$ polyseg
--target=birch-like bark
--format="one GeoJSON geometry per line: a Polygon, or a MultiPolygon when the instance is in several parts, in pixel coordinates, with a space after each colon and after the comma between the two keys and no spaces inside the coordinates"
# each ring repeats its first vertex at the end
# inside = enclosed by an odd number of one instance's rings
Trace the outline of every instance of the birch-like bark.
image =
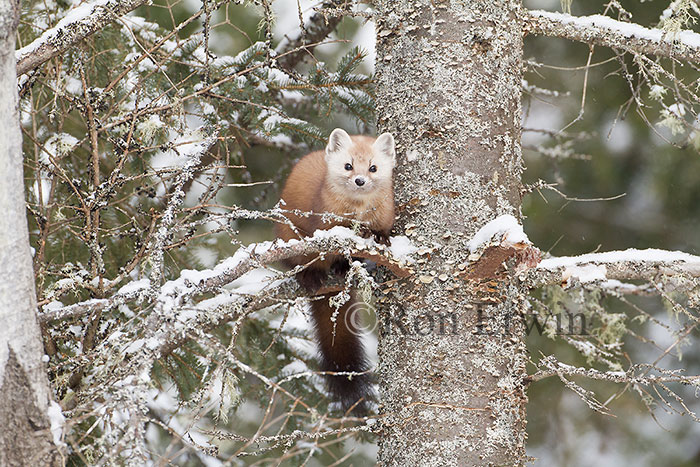
{"type": "Polygon", "coordinates": [[[521,0],[409,1],[382,0],[377,2],[377,100],[379,131],[390,131],[396,136],[399,157],[396,172],[398,233],[412,233],[412,239],[423,248],[425,263],[415,265],[416,276],[393,288],[378,307],[380,316],[379,378],[384,414],[378,461],[384,465],[516,465],[524,463],[526,350],[516,317],[523,303],[523,289],[509,271],[500,271],[491,277],[475,278],[465,273],[469,252],[467,241],[483,224],[504,213],[519,216],[521,200],[520,96],[522,43],[521,0]],[[476,326],[487,317],[491,326],[476,326]]]}
{"type": "Polygon", "coordinates": [[[0,0],[0,147],[0,266],[0,376],[0,425],[2,432],[0,439],[0,466],[60,465],[57,447],[53,444],[48,413],[50,399],[48,381],[42,361],[43,350],[36,314],[36,300],[25,208],[21,137],[19,122],[15,53],[15,37],[19,14],[19,0],[0,0]]]}

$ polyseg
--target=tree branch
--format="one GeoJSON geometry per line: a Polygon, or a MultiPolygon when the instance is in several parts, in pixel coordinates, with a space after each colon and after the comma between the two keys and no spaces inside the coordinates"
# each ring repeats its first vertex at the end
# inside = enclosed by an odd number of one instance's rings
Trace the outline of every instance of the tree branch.
{"type": "Polygon", "coordinates": [[[20,49],[16,52],[18,76],[34,69],[94,33],[100,31],[103,27],[147,2],[147,0],[95,0],[97,1],[73,9],[52,28],[46,31],[30,44],[20,49]]]}
{"type": "Polygon", "coordinates": [[[660,276],[673,277],[700,278],[700,257],[681,252],[652,249],[640,250],[632,249],[621,251],[614,251],[602,253],[595,253],[572,257],[549,258],[540,262],[536,268],[530,269],[527,273],[526,283],[533,288],[554,284],[569,284],[575,280],[582,283],[591,282],[604,282],[612,280],[652,280],[660,276]]]}
{"type": "Polygon", "coordinates": [[[620,383],[651,385],[659,383],[678,382],[698,387],[700,383],[700,375],[685,376],[681,371],[656,368],[650,365],[634,365],[626,371],[601,371],[591,368],[577,367],[557,361],[555,357],[550,355],[543,358],[537,363],[538,371],[529,377],[529,381],[538,381],[555,375],[564,376],[582,376],[590,379],[620,383]],[[662,374],[647,374],[652,370],[656,371],[662,374]]]}
{"type": "MultiPolygon", "coordinates": [[[[17,67],[17,76],[30,72],[52,58],[63,53],[74,45],[93,34],[100,31],[108,24],[125,15],[149,1],[147,0],[97,0],[92,3],[81,6],[72,10],[52,28],[48,30],[28,45],[16,51],[17,67]]],[[[165,38],[161,42],[175,34],[203,14],[203,9],[201,9],[182,23],[165,38]]],[[[215,10],[231,0],[221,0],[212,5],[211,10],[215,10]]]]}
{"type": "Polygon", "coordinates": [[[524,18],[524,33],[556,37],[623,50],[630,53],[639,54],[648,54],[692,62],[700,63],[700,34],[690,31],[682,31],[676,34],[660,29],[651,29],[635,24],[618,21],[606,16],[598,15],[577,17],[562,13],[557,13],[538,10],[532,10],[525,13],[524,18]]]}
{"type": "MultiPolygon", "coordinates": [[[[201,271],[184,270],[179,278],[167,282],[156,291],[156,303],[169,308],[178,307],[198,295],[216,291],[256,269],[288,258],[322,253],[349,254],[355,257],[369,259],[387,268],[398,277],[405,277],[410,274],[404,258],[392,252],[391,248],[354,236],[349,229],[334,230],[339,236],[323,234],[299,241],[282,242],[265,242],[250,245],[239,250],[232,256],[212,269],[201,271]]],[[[149,294],[151,282],[146,279],[125,285],[109,299],[94,299],[63,307],[52,307],[48,305],[39,315],[40,322],[45,322],[76,317],[96,311],[108,309],[149,294]]]]}
{"type": "Polygon", "coordinates": [[[683,370],[666,369],[647,364],[633,365],[625,371],[601,371],[591,368],[578,367],[565,364],[556,360],[555,356],[546,356],[536,363],[538,371],[526,379],[528,383],[557,375],[564,385],[579,395],[586,404],[592,409],[610,416],[608,404],[613,398],[604,403],[600,403],[593,392],[585,389],[573,381],[573,377],[583,377],[593,380],[622,384],[626,384],[626,388],[631,386],[635,392],[645,396],[643,401],[651,413],[654,406],[662,406],[666,412],[690,416],[696,423],[700,421],[695,411],[691,410],[674,388],[675,384],[687,385],[696,389],[700,387],[700,375],[685,375],[683,370]]]}
{"type": "Polygon", "coordinates": [[[299,35],[294,39],[289,40],[284,44],[282,49],[278,51],[280,54],[297,49],[297,51],[285,55],[277,60],[279,67],[286,70],[291,70],[306,56],[310,55],[312,48],[324,39],[335,29],[342,19],[341,15],[328,16],[322,10],[331,8],[336,9],[348,3],[347,0],[328,0],[323,3],[320,8],[310,19],[308,25],[301,25],[302,29],[299,35]]]}

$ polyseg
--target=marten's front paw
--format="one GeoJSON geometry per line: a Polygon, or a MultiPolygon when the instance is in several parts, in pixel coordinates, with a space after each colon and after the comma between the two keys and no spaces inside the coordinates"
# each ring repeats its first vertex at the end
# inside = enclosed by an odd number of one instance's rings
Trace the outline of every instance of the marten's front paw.
{"type": "Polygon", "coordinates": [[[373,231],[374,239],[377,243],[379,243],[388,246],[391,244],[390,239],[388,232],[373,231]]]}
{"type": "Polygon", "coordinates": [[[297,273],[296,278],[300,285],[309,292],[314,293],[319,289],[326,274],[321,270],[314,268],[308,268],[297,273]]]}

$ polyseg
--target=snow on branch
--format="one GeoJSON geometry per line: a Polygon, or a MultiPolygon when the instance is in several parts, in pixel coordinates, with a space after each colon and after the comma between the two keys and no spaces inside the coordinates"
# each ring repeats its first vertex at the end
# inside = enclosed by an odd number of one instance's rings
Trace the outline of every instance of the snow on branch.
{"type": "Polygon", "coordinates": [[[554,257],[541,260],[541,252],[532,245],[515,217],[508,215],[502,215],[483,226],[473,237],[467,245],[470,250],[469,258],[471,265],[468,275],[473,278],[492,277],[502,268],[503,263],[512,257],[516,257],[514,264],[522,279],[531,289],[553,284],[570,285],[574,283],[595,283],[595,285],[617,293],[654,293],[654,287],[627,284],[619,281],[642,280],[653,283],[660,277],[690,279],[690,281],[675,281],[673,287],[677,290],[693,290],[699,285],[696,278],[700,278],[700,257],[683,252],[654,249],[614,251],[567,257],[554,257]]]}
{"type": "Polygon", "coordinates": [[[497,217],[480,228],[474,235],[467,244],[470,254],[468,258],[471,264],[470,268],[466,272],[466,277],[473,279],[493,278],[505,271],[505,262],[512,258],[516,259],[512,265],[519,271],[527,270],[536,266],[541,257],[540,251],[532,245],[519,222],[514,216],[507,214],[497,217]]]}
{"type": "Polygon", "coordinates": [[[610,281],[631,280],[655,280],[658,276],[696,278],[700,277],[700,257],[681,252],[655,249],[629,249],[622,251],[613,251],[601,253],[594,253],[571,257],[548,258],[540,262],[536,268],[530,270],[529,285],[533,287],[539,287],[544,285],[561,283],[568,284],[575,280],[581,283],[596,282],[605,284],[610,281]]]}
{"type": "MultiPolygon", "coordinates": [[[[176,144],[178,148],[177,152],[186,157],[186,162],[177,176],[166,208],[160,219],[159,224],[150,246],[152,267],[151,280],[155,283],[161,283],[163,271],[163,261],[165,246],[170,235],[172,226],[176,218],[176,210],[184,200],[186,195],[184,188],[185,184],[195,177],[195,173],[200,165],[200,160],[216,141],[218,135],[215,133],[199,140],[195,136],[194,141],[176,144]]],[[[188,133],[181,138],[186,141],[193,136],[188,133]]]]}
{"type": "MultiPolygon", "coordinates": [[[[16,51],[17,69],[17,76],[30,72],[52,58],[61,54],[84,39],[97,32],[101,31],[105,26],[141,6],[147,4],[150,0],[95,0],[95,1],[81,5],[73,9],[53,27],[45,31],[42,35],[26,46],[16,51]]],[[[178,26],[168,37],[163,39],[161,43],[182,29],[203,14],[204,8],[200,10],[178,26]]],[[[221,0],[209,8],[213,10],[231,0],[221,0]]]]}
{"type": "MultiPolygon", "coordinates": [[[[319,253],[338,253],[371,260],[387,268],[399,277],[405,277],[411,273],[407,268],[411,261],[410,256],[415,250],[406,237],[391,237],[392,245],[388,247],[357,236],[352,230],[342,227],[335,227],[327,231],[317,231],[313,237],[304,240],[270,241],[252,244],[240,249],[231,257],[221,262],[215,268],[200,271],[190,270],[183,270],[179,278],[166,282],[156,292],[150,292],[151,282],[145,279],[127,284],[109,299],[93,299],[64,307],[58,302],[52,302],[44,306],[39,316],[40,322],[71,318],[94,312],[113,308],[130,300],[147,297],[155,294],[157,306],[162,312],[171,312],[198,295],[216,291],[249,273],[253,273],[265,266],[288,258],[319,253]]],[[[249,287],[245,289],[248,294],[258,292],[264,288],[265,283],[261,282],[259,273],[254,278],[258,285],[257,289],[249,287]]]]}
{"type": "Polygon", "coordinates": [[[636,54],[648,54],[692,62],[700,62],[700,34],[690,31],[683,31],[675,33],[659,29],[651,29],[635,24],[618,21],[609,17],[598,15],[576,17],[568,14],[543,11],[539,10],[532,10],[525,13],[524,22],[524,29],[526,33],[563,38],[586,43],[619,49],[636,54]]]}
{"type": "Polygon", "coordinates": [[[16,53],[18,76],[34,69],[50,59],[60,54],[75,44],[96,32],[101,30],[104,26],[144,4],[148,0],[97,0],[82,5],[73,9],[52,28],[47,30],[30,44],[20,49],[16,53]]]}
{"type": "MultiPolygon", "coordinates": [[[[124,286],[112,299],[85,302],[71,307],[81,306],[88,313],[93,305],[103,310],[110,305],[122,303],[128,297],[133,297],[142,302],[143,320],[135,319],[133,324],[114,330],[86,357],[97,370],[88,387],[81,392],[87,401],[102,398],[106,389],[111,395],[100,409],[108,412],[117,410],[143,422],[152,385],[150,374],[155,362],[169,355],[188,340],[194,340],[209,347],[218,349],[233,364],[249,373],[265,378],[238,360],[210,334],[212,329],[233,321],[239,323],[252,312],[282,301],[295,300],[299,294],[298,285],[286,274],[266,268],[264,265],[295,256],[333,253],[356,257],[369,257],[378,263],[400,274],[408,274],[407,266],[413,261],[410,255],[415,249],[405,237],[392,237],[392,247],[377,244],[371,239],[360,238],[351,229],[336,227],[327,231],[317,231],[313,237],[300,240],[262,242],[242,247],[232,256],[211,269],[199,271],[183,270],[179,278],[169,281],[158,288],[147,279],[124,286]]],[[[138,432],[129,435],[125,432],[117,433],[120,445],[115,444],[109,456],[125,448],[145,450],[143,424],[134,422],[138,432]]],[[[53,308],[50,313],[54,318],[64,316],[64,310],[53,308]]],[[[235,324],[232,328],[233,341],[239,329],[235,324]]],[[[284,389],[273,383],[283,393],[284,389]]]]}
{"type": "MultiPolygon", "coordinates": [[[[262,292],[272,283],[269,276],[266,281],[260,279],[259,268],[286,258],[323,253],[336,253],[368,258],[388,268],[401,277],[409,274],[405,268],[408,260],[407,251],[401,237],[392,237],[393,246],[388,248],[358,236],[351,230],[343,227],[335,227],[327,231],[319,230],[310,239],[256,243],[238,250],[235,254],[212,269],[203,271],[184,270],[179,278],[163,285],[157,297],[154,311],[149,317],[147,327],[152,330],[163,330],[165,323],[173,323],[172,318],[178,323],[169,335],[164,337],[164,347],[170,347],[170,341],[184,329],[193,329],[189,316],[183,319],[181,311],[191,306],[186,306],[195,296],[220,289],[236,280],[241,279],[246,295],[260,294],[262,298],[266,298],[262,292]],[[243,276],[247,274],[252,274],[247,281],[243,276]]],[[[215,299],[212,303],[219,305],[219,299],[215,299]]]]}
{"type": "Polygon", "coordinates": [[[496,240],[501,245],[505,243],[510,245],[521,244],[530,244],[529,240],[523,230],[522,226],[514,216],[510,215],[502,215],[489,222],[477,231],[468,244],[471,254],[475,253],[486,244],[492,240],[496,240]]]}

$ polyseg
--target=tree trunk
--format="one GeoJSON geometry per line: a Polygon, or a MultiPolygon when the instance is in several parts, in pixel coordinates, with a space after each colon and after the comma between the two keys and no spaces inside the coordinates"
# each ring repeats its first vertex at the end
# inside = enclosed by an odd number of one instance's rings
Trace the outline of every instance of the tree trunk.
{"type": "Polygon", "coordinates": [[[0,425],[2,432],[0,439],[0,466],[60,465],[58,450],[52,439],[49,418],[47,414],[50,398],[48,381],[42,360],[43,350],[36,313],[36,301],[25,206],[22,155],[22,144],[19,122],[15,50],[15,37],[19,11],[19,0],[0,0],[0,211],[2,215],[0,223],[0,333],[0,425]]]}
{"type": "Polygon", "coordinates": [[[524,300],[513,273],[500,267],[503,257],[479,273],[469,266],[467,242],[480,227],[501,214],[520,214],[522,158],[520,145],[522,53],[521,0],[479,0],[452,2],[441,0],[400,1],[382,0],[377,2],[377,101],[379,130],[395,134],[399,158],[396,181],[399,233],[406,232],[423,251],[413,280],[394,287],[381,305],[380,362],[379,375],[385,423],[380,441],[379,462],[385,465],[515,465],[524,463],[526,350],[519,316],[524,300]]]}

